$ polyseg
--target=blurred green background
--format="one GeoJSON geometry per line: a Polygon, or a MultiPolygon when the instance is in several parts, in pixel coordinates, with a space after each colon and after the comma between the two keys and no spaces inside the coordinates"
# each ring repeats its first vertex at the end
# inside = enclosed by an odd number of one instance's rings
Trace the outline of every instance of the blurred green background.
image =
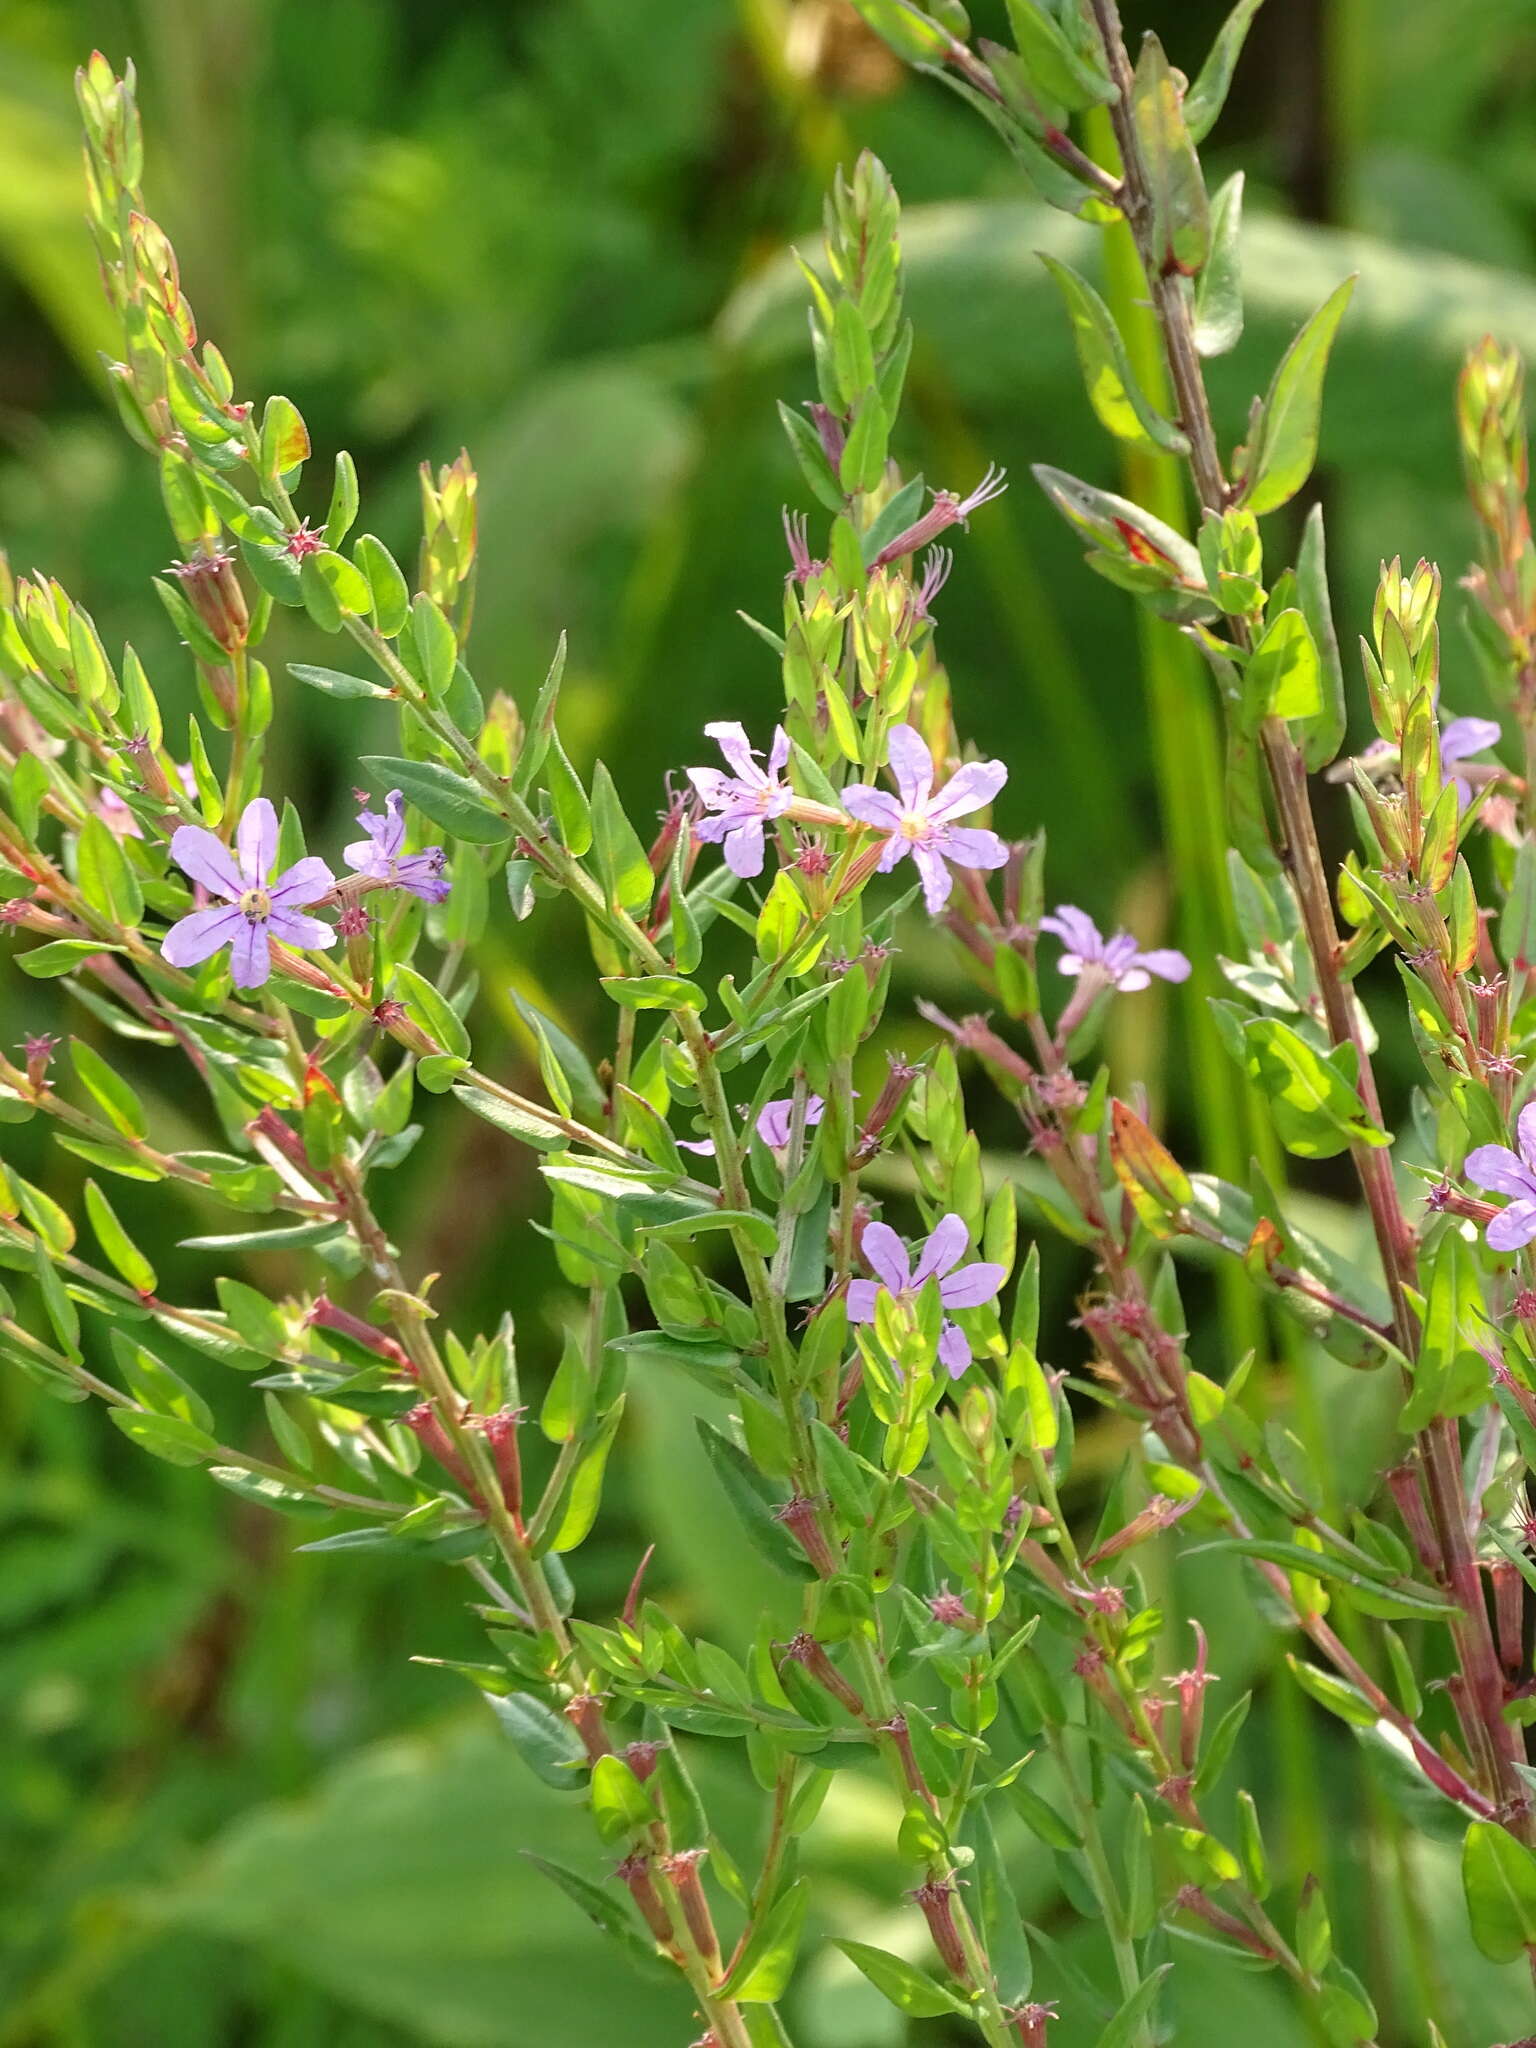
{"type": "MultiPolygon", "coordinates": [[[[1033,250],[1072,246],[1076,228],[1029,205],[985,131],[937,86],[904,77],[840,0],[459,0],[9,0],[0,11],[0,543],[88,604],[110,646],[131,637],[173,704],[190,705],[186,675],[147,580],[171,553],[151,470],[104,407],[95,351],[111,345],[83,224],[70,72],[93,46],[139,63],[152,207],[178,245],[188,295],[248,393],[292,395],[322,449],[356,454],[369,526],[408,560],[417,534],[415,465],[470,447],[482,478],[476,677],[529,700],[561,628],[570,632],[572,753],[604,752],[641,817],[712,716],[771,721],[778,677],[737,608],[774,620],[784,566],[778,508],[801,497],[772,405],[810,390],[790,241],[814,247],[821,190],[835,165],[872,146],[903,193],[917,354],[899,452],[934,482],[969,487],[994,458],[1016,485],[963,539],[939,617],[963,730],[1013,764],[1002,828],[1049,830],[1053,893],[1158,936],[1196,902],[1160,849],[1186,838],[1177,642],[1151,648],[1165,717],[1149,729],[1147,655],[1127,601],[1087,573],[1027,481],[1031,460],[1115,482],[1033,250]]],[[[264,1520],[200,1478],[141,1458],[100,1417],[0,1386],[0,2048],[116,2048],[204,2042],[251,2048],[532,2048],[608,2039],[657,2048],[689,2038],[687,2008],[666,1986],[634,1985],[514,1853],[530,1840],[596,1872],[579,1820],[524,1775],[457,1678],[408,1659],[476,1655],[476,1632],[447,1573],[291,1554],[303,1526],[264,1520]]],[[[1322,476],[1344,645],[1351,646],[1383,554],[1438,556],[1452,585],[1472,546],[1456,468],[1450,393],[1459,351],[1487,329],[1536,349],[1536,3],[1513,0],[1269,0],[1207,166],[1249,171],[1249,334],[1212,380],[1229,441],[1289,332],[1347,269],[1362,275],[1330,388],[1322,476]]],[[[1345,1876],[1335,1914],[1374,1964],[1386,2044],[1421,2042],[1424,2000],[1467,2042],[1523,2031],[1520,1973],[1465,1967],[1452,1847],[1408,1847],[1347,1737],[1297,1718],[1241,1581],[1185,1565],[1167,1598],[1218,1615],[1216,1670],[1261,1688],[1241,1767],[1271,1808],[1289,1867],[1345,1876]],[[1413,1915],[1367,1910],[1364,1882],[1403,1858],[1413,1915]]],[[[531,1163],[484,1127],[439,1117],[388,1190],[389,1223],[468,1324],[514,1310],[530,1380],[546,1370],[560,1286],[527,1219],[541,1212],[531,1163]]],[[[591,1613],[622,1599],[642,1526],[663,1538],[659,1585],[685,1622],[726,1642],[766,1595],[691,1447],[694,1394],[682,1381],[638,1387],[607,1514],[577,1573],[591,1613]]],[[[811,1846],[824,1929],[910,1942],[884,1786],[844,1772],[811,1846]]],[[[271,781],[305,806],[312,846],[336,841],[372,714],[302,694],[273,732],[271,781]]],[[[504,990],[515,979],[595,1028],[576,932],[497,921],[483,950],[489,1063],[510,1075],[524,1059],[504,990]]],[[[1122,1077],[1147,1079],[1189,1145],[1221,1110],[1186,1054],[1195,1011],[1147,999],[1114,1049],[1122,1077]]],[[[1308,2038],[1275,1985],[1191,1958],[1178,2037],[1287,2048],[1308,2038]]],[[[822,1961],[806,1971],[791,2016],[805,2048],[889,2048],[895,2017],[822,1961]]],[[[211,1263],[176,1240],[221,1223],[170,1193],[122,1191],[171,1297],[206,1298],[211,1263]]],[[[1303,1407],[1365,1459],[1373,1451],[1371,1385],[1331,1370],[1308,1378],[1303,1407]]],[[[1222,12],[1214,0],[1172,0],[1154,12],[1175,60],[1193,70],[1222,12]]],[[[133,1066],[167,1133],[194,1142],[176,1070],[153,1052],[133,1066]]],[[[964,1000],[944,948],[912,930],[902,988],[964,1000]]],[[[6,1126],[7,1156],[68,1201],[81,1168],[6,1126]]],[[[251,1395],[191,1363],[227,1434],[256,1442],[251,1395]]],[[[726,1837],[750,1841],[750,1788],[704,1754],[726,1837]]],[[[6,972],[3,1037],[49,1022],[50,991],[6,972]]],[[[1021,1878],[1034,1917],[1069,1935],[1074,1915],[1038,1855],[1021,1878]]],[[[1445,696],[1454,711],[1483,710],[1452,629],[1445,696]]],[[[1057,1264],[1056,1360],[1073,1363],[1070,1261],[1057,1264]]],[[[328,655],[290,613],[271,663],[328,655]]],[[[1069,1990],[1053,2045],[1091,2038],[1091,2016],[1069,1990]]],[[[1233,1363],[1205,1313],[1194,1343],[1218,1371],[1233,1363]]],[[[245,1275],[277,1290],[298,1280],[274,1258],[245,1275]]],[[[1070,1936],[1092,1973],[1092,1931],[1070,1936]]]]}

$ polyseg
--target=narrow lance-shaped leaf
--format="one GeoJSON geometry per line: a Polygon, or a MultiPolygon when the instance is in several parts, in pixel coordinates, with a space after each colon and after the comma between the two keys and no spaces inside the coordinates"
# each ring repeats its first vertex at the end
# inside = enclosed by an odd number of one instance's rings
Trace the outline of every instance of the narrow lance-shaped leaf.
{"type": "Polygon", "coordinates": [[[1215,124],[1224,105],[1247,34],[1263,0],[1239,0],[1218,34],[1205,62],[1186,95],[1184,106],[1186,125],[1195,144],[1202,142],[1215,124]]]}
{"type": "Polygon", "coordinates": [[[1230,352],[1242,335],[1244,320],[1242,281],[1241,238],[1245,177],[1238,171],[1218,189],[1211,206],[1211,248],[1209,257],[1196,282],[1194,306],[1194,334],[1197,351],[1206,358],[1230,352]]]}
{"type": "Polygon", "coordinates": [[[1271,511],[1286,503],[1304,485],[1315,463],[1320,430],[1324,379],[1331,347],[1354,287],[1354,277],[1344,280],[1296,335],[1282,359],[1259,412],[1246,456],[1241,502],[1257,515],[1271,511]]]}
{"type": "Polygon", "coordinates": [[[1159,39],[1150,33],[1144,40],[1136,68],[1132,112],[1146,168],[1153,214],[1154,255],[1161,271],[1195,276],[1209,255],[1211,228],[1208,198],[1194,143],[1186,123],[1179,86],[1159,39]]]}
{"type": "Polygon", "coordinates": [[[1313,771],[1332,762],[1344,740],[1347,718],[1343,671],[1328,582],[1323,511],[1319,503],[1308,514],[1296,565],[1297,594],[1319,660],[1320,708],[1303,723],[1302,737],[1306,766],[1313,771]]]}
{"type": "Polygon", "coordinates": [[[1071,267],[1042,251],[1041,259],[1061,291],[1066,304],[1090,402],[1103,425],[1120,439],[1140,448],[1155,448],[1178,455],[1188,454],[1189,443],[1183,432],[1160,414],[1141,392],[1111,312],[1095,289],[1071,267]]]}

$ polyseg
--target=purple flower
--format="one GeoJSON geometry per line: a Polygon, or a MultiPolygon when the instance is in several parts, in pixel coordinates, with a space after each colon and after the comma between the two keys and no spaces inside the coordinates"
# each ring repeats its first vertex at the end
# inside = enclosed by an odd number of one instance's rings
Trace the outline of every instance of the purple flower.
{"type": "Polygon", "coordinates": [[[1497,722],[1470,716],[1453,719],[1442,730],[1440,736],[1442,783],[1454,781],[1462,809],[1470,803],[1472,794],[1470,782],[1451,773],[1456,764],[1495,745],[1503,735],[1497,722]]]}
{"type": "Polygon", "coordinates": [[[932,504],[928,511],[885,546],[876,557],[872,567],[880,568],[927,545],[954,524],[966,525],[972,512],[1001,494],[1007,487],[1005,470],[990,464],[979,486],[964,500],[948,490],[935,491],[932,504]]]}
{"type": "Polygon", "coordinates": [[[845,806],[854,817],[888,835],[878,863],[879,872],[889,872],[900,858],[910,854],[918,867],[929,912],[936,915],[948,901],[953,879],[946,863],[969,868],[993,869],[1004,865],[1008,854],[1002,841],[990,830],[954,826],[950,821],[990,804],[1007,779],[1007,768],[999,761],[972,763],[961,768],[940,793],[933,793],[934,760],[920,735],[911,725],[899,724],[890,733],[888,760],[900,793],[900,799],[866,784],[851,784],[841,792],[845,806]]]}
{"type": "Polygon", "coordinates": [[[270,943],[274,939],[302,948],[328,948],[335,943],[335,931],[322,921],[302,914],[303,907],[321,901],[335,889],[335,878],[322,860],[309,856],[269,881],[278,852],[278,821],[271,802],[259,797],[246,808],[238,827],[233,851],[202,826],[181,826],[171,838],[171,855],[192,880],[223,903],[195,910],[172,926],[162,941],[162,956],[173,966],[186,969],[198,965],[226,946],[231,949],[231,976],[237,987],[254,988],[266,983],[270,972],[270,943]]]}
{"type": "Polygon", "coordinates": [[[356,820],[368,837],[343,848],[343,858],[350,869],[381,884],[403,888],[428,903],[443,902],[450,892],[450,883],[445,873],[445,855],[441,846],[432,846],[412,855],[403,853],[406,831],[402,792],[398,788],[387,793],[384,814],[363,810],[356,820]]]}
{"type": "Polygon", "coordinates": [[[1132,935],[1120,931],[1105,939],[1088,915],[1073,905],[1061,905],[1055,913],[1042,918],[1040,928],[1059,937],[1068,949],[1057,962],[1058,971],[1070,977],[1094,974],[1124,993],[1145,989],[1154,975],[1171,982],[1183,982],[1192,971],[1188,958],[1175,949],[1139,950],[1132,935]]]}
{"type": "MultiPolygon", "coordinates": [[[[758,1136],[771,1150],[780,1151],[789,1145],[794,1105],[793,1097],[769,1101],[757,1116],[755,1127],[758,1136]]],[[[821,1122],[825,1109],[825,1100],[813,1094],[806,1097],[804,1127],[811,1128],[821,1122]]],[[[714,1156],[716,1150],[713,1140],[706,1138],[701,1140],[678,1140],[679,1148],[703,1156],[714,1156]]]]}
{"type": "Polygon", "coordinates": [[[776,728],[766,768],[762,767],[741,723],[733,721],[707,723],[704,730],[718,745],[735,775],[713,768],[690,768],[685,772],[707,810],[718,815],[703,818],[695,828],[696,836],[707,843],[722,842],[727,865],[742,879],[760,875],[764,864],[764,821],[782,816],[793,801],[793,792],[781,777],[789,758],[789,740],[782,727],[776,728]]]}
{"type": "Polygon", "coordinates": [[[1506,1253],[1527,1245],[1536,1235],[1536,1101],[1521,1110],[1516,1127],[1518,1153],[1500,1145],[1483,1145],[1467,1155],[1464,1172],[1477,1186],[1514,1197],[1507,1207],[1487,1224],[1486,1239],[1490,1249],[1506,1253]]]}
{"type": "MultiPolygon", "coordinates": [[[[938,1280],[940,1300],[947,1309],[975,1308],[995,1298],[1007,1271],[996,1263],[976,1262],[956,1267],[968,1246],[968,1232],[962,1218],[952,1213],[943,1216],[919,1251],[915,1267],[910,1263],[908,1250],[896,1233],[884,1223],[871,1223],[863,1233],[862,1256],[879,1278],[849,1282],[846,1305],[851,1322],[872,1323],[881,1292],[898,1301],[915,1295],[931,1280],[938,1280]]],[[[937,1354],[952,1378],[958,1378],[973,1360],[965,1334],[946,1317],[942,1322],[937,1354]]]]}

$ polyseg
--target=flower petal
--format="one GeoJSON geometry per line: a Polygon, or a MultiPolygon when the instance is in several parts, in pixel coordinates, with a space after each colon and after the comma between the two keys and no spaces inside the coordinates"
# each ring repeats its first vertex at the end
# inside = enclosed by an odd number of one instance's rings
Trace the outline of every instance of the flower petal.
{"type": "Polygon", "coordinates": [[[952,1212],[942,1217],[929,1236],[918,1257],[911,1284],[915,1287],[938,1275],[948,1274],[963,1255],[969,1244],[969,1233],[963,1218],[952,1212]]]}
{"type": "Polygon", "coordinates": [[[862,1257],[892,1294],[899,1294],[911,1284],[911,1271],[906,1247],[893,1229],[881,1222],[870,1223],[864,1233],[861,1246],[862,1257]]]}
{"type": "Polygon", "coordinates": [[[1080,960],[1095,960],[1103,956],[1105,942],[1093,920],[1082,910],[1072,905],[1060,905],[1055,912],[1040,919],[1040,929],[1051,933],[1061,939],[1080,960]]]}
{"type": "Polygon", "coordinates": [[[706,1138],[697,1140],[680,1139],[676,1141],[678,1149],[702,1156],[713,1157],[716,1149],[712,1139],[706,1138]]]}
{"type": "Polygon", "coordinates": [[[951,826],[944,830],[940,844],[945,858],[955,864],[972,869],[993,869],[1003,866],[1008,858],[1008,848],[999,836],[990,830],[951,826]]]}
{"type": "Polygon", "coordinates": [[[210,831],[203,827],[183,825],[172,836],[170,847],[172,857],[185,873],[212,893],[230,900],[238,899],[246,886],[228,848],[210,831]]]}
{"type": "Polygon", "coordinates": [[[771,744],[766,771],[769,781],[776,781],[781,777],[790,757],[790,740],[782,726],[776,726],[771,744]]]}
{"type": "Polygon", "coordinates": [[[1135,956],[1135,965],[1169,982],[1181,983],[1191,974],[1191,963],[1183,953],[1175,949],[1155,949],[1148,951],[1138,952],[1135,956]]]}
{"type": "Polygon", "coordinates": [[[744,726],[739,721],[716,721],[705,724],[705,734],[715,741],[730,766],[743,781],[752,786],[761,785],[766,778],[760,765],[756,760],[744,726]]]}
{"type": "Polygon", "coordinates": [[[946,905],[953,889],[953,878],[938,847],[914,841],[911,845],[912,856],[921,876],[926,907],[930,915],[938,915],[946,905]]]}
{"type": "Polygon", "coordinates": [[[392,879],[401,887],[427,903],[438,903],[446,900],[451,892],[451,882],[445,871],[445,857],[441,848],[432,848],[394,860],[392,879]]]}
{"type": "Polygon", "coordinates": [[[900,792],[904,808],[910,812],[927,812],[935,765],[930,749],[913,726],[903,723],[895,726],[889,735],[887,760],[900,792]]]}
{"type": "Polygon", "coordinates": [[[1008,768],[1000,760],[965,764],[927,806],[927,815],[934,820],[945,820],[966,815],[991,803],[1008,779],[1008,768]]]}
{"type": "Polygon", "coordinates": [[[1527,1103],[1519,1114],[1516,1124],[1516,1142],[1520,1156],[1527,1166],[1536,1168],[1536,1100],[1527,1103]]]}
{"type": "Polygon", "coordinates": [[[841,793],[842,805],[853,817],[882,831],[893,832],[899,829],[903,815],[900,804],[890,794],[869,785],[855,783],[845,787],[841,793]]]}
{"type": "Polygon", "coordinates": [[[1501,1145],[1489,1144],[1477,1148],[1467,1156],[1463,1169],[1464,1175],[1478,1186],[1491,1191],[1527,1198],[1536,1196],[1536,1182],[1531,1171],[1513,1151],[1501,1145]]]}
{"type": "Polygon", "coordinates": [[[1502,728],[1495,721],[1474,717],[1452,719],[1441,731],[1440,744],[1442,767],[1446,766],[1494,746],[1502,736],[1502,728]]]}
{"type": "Polygon", "coordinates": [[[336,943],[337,933],[331,925],[290,908],[275,905],[269,921],[271,937],[301,950],[312,949],[327,950],[336,943]]]}
{"type": "Polygon", "coordinates": [[[958,1268],[940,1281],[940,1297],[945,1307],[953,1309],[976,1307],[994,1299],[1006,1277],[1006,1268],[1000,1264],[978,1261],[958,1268]]]}
{"type": "Polygon", "coordinates": [[[758,1137],[771,1149],[781,1149],[789,1144],[794,1103],[791,1097],[768,1102],[757,1117],[755,1127],[758,1137]]]}
{"type": "Polygon", "coordinates": [[[1536,1199],[1528,1198],[1513,1202],[1498,1216],[1488,1223],[1485,1239],[1490,1248],[1497,1251],[1511,1251],[1529,1244],[1536,1235],[1536,1199]]]}
{"type": "Polygon", "coordinates": [[[222,948],[233,943],[245,921],[240,911],[235,906],[219,905],[194,912],[182,918],[167,931],[161,943],[162,956],[173,967],[188,969],[201,964],[222,948]]]}
{"type": "Polygon", "coordinates": [[[269,799],[260,796],[245,808],[235,835],[235,848],[239,869],[246,887],[258,886],[264,883],[277,858],[279,831],[276,813],[269,799]]]}
{"type": "Polygon", "coordinates": [[[273,906],[295,907],[316,903],[335,890],[336,878],[326,863],[318,857],[307,856],[288,869],[273,882],[267,893],[273,906]]]}
{"type": "Polygon", "coordinates": [[[968,1340],[958,1326],[947,1321],[942,1325],[938,1347],[938,1356],[953,1380],[959,1378],[972,1363],[972,1355],[968,1340]]]}
{"type": "Polygon", "coordinates": [[[751,816],[733,825],[724,835],[723,850],[727,865],[739,878],[751,878],[761,874],[765,860],[764,825],[761,816],[751,816]]]}
{"type": "Polygon", "coordinates": [[[231,975],[236,987],[253,988],[263,985],[270,976],[270,954],[268,920],[247,918],[242,913],[231,943],[231,975]]]}
{"type": "Polygon", "coordinates": [[[685,772],[701,801],[711,810],[721,811],[730,808],[737,801],[741,786],[737,781],[720,770],[712,767],[690,767],[685,772]]]}
{"type": "Polygon", "coordinates": [[[846,1294],[846,1304],[849,1321],[856,1323],[868,1323],[874,1319],[880,1287],[875,1281],[864,1279],[854,1279],[849,1282],[846,1294]]]}

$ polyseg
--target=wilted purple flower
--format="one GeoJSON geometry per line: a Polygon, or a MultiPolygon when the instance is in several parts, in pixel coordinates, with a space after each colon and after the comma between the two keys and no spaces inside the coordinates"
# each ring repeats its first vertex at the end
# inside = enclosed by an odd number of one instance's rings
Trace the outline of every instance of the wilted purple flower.
{"type": "Polygon", "coordinates": [[[1440,751],[1442,770],[1442,782],[1454,782],[1461,805],[1464,809],[1471,800],[1472,792],[1470,783],[1452,772],[1456,764],[1495,745],[1503,735],[1497,721],[1468,716],[1451,720],[1442,730],[1440,736],[1440,751]]]}
{"type": "Polygon", "coordinates": [[[793,792],[781,777],[789,758],[789,740],[782,727],[776,727],[766,769],[760,763],[740,722],[719,720],[705,725],[705,733],[716,741],[735,775],[713,768],[688,768],[687,776],[708,811],[719,814],[702,819],[695,828],[696,837],[707,843],[722,842],[726,863],[739,877],[750,878],[761,873],[764,863],[764,827],[767,820],[782,816],[793,800],[793,792]]]}
{"type": "Polygon", "coordinates": [[[173,925],[161,942],[162,955],[172,966],[190,969],[228,945],[231,950],[231,976],[237,987],[254,988],[266,983],[270,972],[270,942],[275,939],[303,949],[331,947],[336,939],[332,927],[302,913],[303,907],[318,902],[335,890],[335,878],[322,859],[306,857],[269,882],[278,847],[278,821],[271,802],[259,797],[247,807],[238,825],[233,851],[202,826],[181,826],[171,838],[171,855],[192,880],[223,903],[193,911],[173,925]]]}
{"type": "Polygon", "coordinates": [[[1536,1235],[1536,1101],[1523,1107],[1516,1124],[1517,1152],[1500,1145],[1489,1144],[1477,1148],[1465,1159],[1465,1175],[1479,1186],[1513,1197],[1508,1206],[1487,1224],[1486,1241],[1491,1249],[1505,1253],[1527,1245],[1536,1235]]]}
{"type": "Polygon", "coordinates": [[[953,565],[953,550],[936,546],[929,550],[923,562],[921,581],[911,600],[913,615],[919,620],[927,620],[931,615],[931,606],[948,579],[953,565]]]}
{"type": "Polygon", "coordinates": [[[929,912],[936,915],[948,901],[953,881],[947,863],[969,868],[997,869],[1007,861],[1007,848],[991,830],[957,827],[949,821],[988,805],[1007,780],[1007,768],[999,761],[971,763],[961,768],[940,793],[933,793],[934,761],[926,744],[912,726],[900,723],[890,731],[888,761],[901,797],[859,783],[846,786],[841,796],[851,815],[889,835],[879,857],[879,872],[888,872],[904,855],[910,855],[918,867],[929,912]]]}
{"type": "Polygon", "coordinates": [[[363,809],[356,821],[368,837],[343,848],[343,858],[350,869],[381,884],[403,888],[428,903],[443,902],[451,891],[445,871],[445,851],[438,845],[413,854],[403,853],[406,831],[402,792],[396,789],[387,793],[384,814],[363,809]]]}
{"type": "Polygon", "coordinates": [[[802,585],[812,576],[820,574],[827,566],[824,562],[811,557],[808,542],[808,522],[805,513],[792,514],[786,509],[783,513],[783,529],[792,564],[791,575],[802,585]]]}
{"type": "MultiPolygon", "coordinates": [[[[777,1151],[785,1149],[790,1141],[794,1104],[793,1097],[769,1101],[758,1114],[755,1126],[758,1137],[771,1149],[777,1151]]],[[[811,1128],[821,1122],[825,1109],[825,1101],[819,1095],[807,1095],[805,1104],[804,1127],[811,1128]]],[[[713,1140],[706,1138],[701,1140],[678,1140],[679,1148],[703,1156],[714,1156],[715,1148],[713,1140]]]]}
{"type": "Polygon", "coordinates": [[[1106,938],[1086,914],[1075,906],[1065,905],[1040,920],[1040,928],[1060,938],[1067,948],[1057,963],[1058,971],[1070,977],[1093,975],[1101,978],[1104,983],[1126,993],[1145,989],[1154,975],[1171,982],[1183,982],[1192,971],[1188,958],[1176,949],[1139,950],[1132,935],[1120,931],[1106,938]]]}
{"type": "Polygon", "coordinates": [[[883,548],[871,566],[877,568],[917,552],[954,524],[965,525],[972,512],[998,496],[1007,488],[1006,471],[990,464],[981,482],[971,494],[962,500],[953,492],[936,490],[930,509],[883,548]]]}
{"type": "MultiPolygon", "coordinates": [[[[937,1280],[941,1303],[952,1310],[976,1307],[994,1299],[1007,1273],[1002,1265],[982,1261],[956,1267],[968,1246],[969,1235],[963,1219],[952,1212],[942,1217],[911,1264],[907,1248],[891,1227],[879,1222],[868,1225],[862,1237],[862,1255],[878,1279],[850,1281],[847,1292],[847,1311],[851,1321],[864,1324],[874,1320],[878,1298],[883,1291],[896,1301],[914,1295],[931,1280],[937,1280]]],[[[963,1331],[946,1317],[942,1322],[937,1354],[953,1379],[961,1376],[973,1357],[963,1331]]]]}

